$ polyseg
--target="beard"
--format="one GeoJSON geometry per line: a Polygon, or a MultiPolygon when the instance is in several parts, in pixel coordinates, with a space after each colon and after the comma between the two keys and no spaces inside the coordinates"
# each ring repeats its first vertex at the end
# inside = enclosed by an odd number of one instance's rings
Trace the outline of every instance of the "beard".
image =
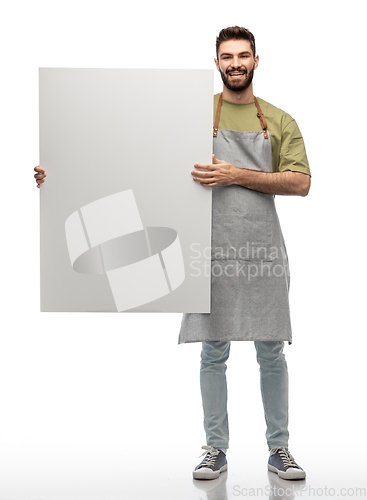
{"type": "Polygon", "coordinates": [[[246,69],[244,69],[246,77],[244,81],[235,80],[229,81],[228,73],[233,70],[227,71],[226,74],[220,69],[220,74],[224,85],[230,90],[236,92],[241,92],[247,89],[250,85],[253,79],[254,73],[255,63],[249,73],[246,69]]]}

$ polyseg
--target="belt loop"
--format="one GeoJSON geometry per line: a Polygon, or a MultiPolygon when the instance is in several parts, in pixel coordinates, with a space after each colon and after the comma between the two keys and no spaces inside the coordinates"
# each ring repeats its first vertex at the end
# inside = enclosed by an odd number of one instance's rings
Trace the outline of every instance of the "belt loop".
{"type": "Polygon", "coordinates": [[[260,120],[261,125],[264,135],[265,139],[269,139],[269,135],[267,129],[267,123],[265,117],[262,112],[261,108],[256,97],[255,98],[255,104],[258,112],[257,115],[260,120]]]}

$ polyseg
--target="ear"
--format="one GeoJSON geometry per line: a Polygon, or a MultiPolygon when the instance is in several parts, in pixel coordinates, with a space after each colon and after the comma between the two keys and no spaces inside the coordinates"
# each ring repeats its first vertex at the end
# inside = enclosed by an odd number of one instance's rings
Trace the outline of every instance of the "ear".
{"type": "Polygon", "coordinates": [[[219,62],[215,57],[214,60],[217,70],[220,72],[220,69],[219,62]]]}
{"type": "Polygon", "coordinates": [[[254,59],[255,65],[254,64],[254,69],[257,69],[259,62],[259,57],[257,54],[254,59]]]}

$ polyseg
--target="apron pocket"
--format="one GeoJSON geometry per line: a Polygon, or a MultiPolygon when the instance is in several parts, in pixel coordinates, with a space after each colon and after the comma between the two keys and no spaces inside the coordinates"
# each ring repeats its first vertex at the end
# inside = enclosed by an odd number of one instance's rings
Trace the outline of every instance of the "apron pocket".
{"type": "Polygon", "coordinates": [[[223,214],[218,212],[213,212],[212,229],[212,244],[211,255],[213,260],[230,260],[253,261],[261,261],[272,262],[273,258],[272,253],[272,226],[267,214],[261,213],[252,213],[236,212],[223,214]]]}

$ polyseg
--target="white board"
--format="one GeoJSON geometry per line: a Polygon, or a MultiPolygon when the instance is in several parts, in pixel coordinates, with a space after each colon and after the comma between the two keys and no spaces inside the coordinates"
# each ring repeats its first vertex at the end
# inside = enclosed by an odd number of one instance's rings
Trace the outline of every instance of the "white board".
{"type": "Polygon", "coordinates": [[[210,312],[210,257],[211,229],[211,191],[194,182],[191,175],[195,162],[211,162],[212,140],[213,70],[113,69],[80,69],[40,68],[40,165],[48,174],[41,190],[41,311],[105,311],[210,312]]]}

